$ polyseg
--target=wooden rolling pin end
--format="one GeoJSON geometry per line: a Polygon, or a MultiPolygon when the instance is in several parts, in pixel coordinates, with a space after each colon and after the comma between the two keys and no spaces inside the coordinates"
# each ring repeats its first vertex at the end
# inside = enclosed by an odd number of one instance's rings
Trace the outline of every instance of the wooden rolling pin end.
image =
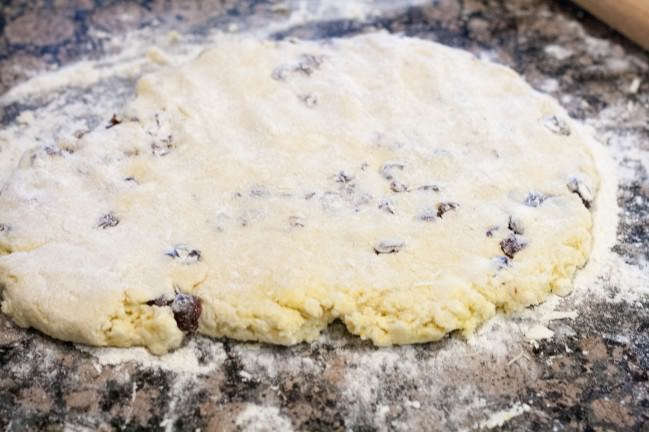
{"type": "Polygon", "coordinates": [[[649,0],[573,0],[580,6],[645,48],[649,50],[649,0]]]}

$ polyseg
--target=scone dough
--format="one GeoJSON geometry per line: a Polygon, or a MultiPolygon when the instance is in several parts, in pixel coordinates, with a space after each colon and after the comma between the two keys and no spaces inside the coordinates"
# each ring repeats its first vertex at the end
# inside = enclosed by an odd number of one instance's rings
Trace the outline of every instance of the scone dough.
{"type": "Polygon", "coordinates": [[[512,311],[541,301],[551,292],[567,292],[575,271],[587,261],[591,244],[592,204],[600,182],[585,136],[553,99],[535,92],[512,69],[479,60],[468,53],[422,40],[379,33],[320,42],[291,41],[277,42],[227,37],[189,63],[144,76],[137,85],[138,97],[124,111],[75,142],[27,151],[0,194],[0,277],[3,287],[2,310],[22,326],[31,326],[60,339],[96,345],[143,346],[158,354],[178,346],[194,324],[202,334],[288,345],[313,340],[333,319],[340,319],[351,332],[382,346],[438,340],[455,329],[468,333],[499,310],[512,311]]]}

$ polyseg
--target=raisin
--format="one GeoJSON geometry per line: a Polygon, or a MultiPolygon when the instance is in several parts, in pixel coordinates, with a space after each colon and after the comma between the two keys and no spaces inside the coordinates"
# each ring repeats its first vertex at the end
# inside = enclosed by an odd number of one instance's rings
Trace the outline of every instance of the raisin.
{"type": "Polygon", "coordinates": [[[134,178],[136,177],[130,176],[126,177],[123,180],[127,182],[131,182],[138,183],[138,181],[134,178]]]}
{"type": "Polygon", "coordinates": [[[559,135],[563,136],[567,136],[571,135],[571,131],[569,126],[566,121],[554,115],[551,116],[543,117],[542,121],[544,126],[553,133],[559,135]]]}
{"type": "Polygon", "coordinates": [[[146,305],[161,307],[171,306],[172,311],[177,325],[180,330],[185,332],[192,333],[196,331],[198,327],[198,321],[202,311],[202,302],[200,298],[189,294],[177,293],[174,298],[170,300],[163,296],[147,302],[146,305]]]}
{"type": "Polygon", "coordinates": [[[202,302],[200,298],[189,294],[177,293],[171,304],[171,308],[176,322],[179,329],[184,332],[193,333],[197,330],[200,316],[202,312],[202,302]]]}
{"type": "Polygon", "coordinates": [[[500,228],[497,226],[492,226],[487,229],[486,234],[487,237],[493,237],[494,232],[498,230],[500,228]]]}
{"type": "Polygon", "coordinates": [[[111,227],[114,227],[118,225],[120,221],[112,212],[110,212],[100,217],[98,221],[96,226],[99,228],[104,229],[111,227]]]}
{"type": "Polygon", "coordinates": [[[109,123],[106,127],[106,129],[109,129],[113,127],[122,123],[124,121],[120,119],[119,119],[116,114],[113,114],[110,120],[109,119],[109,123]]]}
{"type": "Polygon", "coordinates": [[[179,244],[174,247],[170,252],[167,252],[164,254],[176,260],[182,264],[187,264],[185,265],[193,264],[202,260],[202,255],[200,250],[190,248],[188,245],[179,244]]]}
{"type": "Polygon", "coordinates": [[[582,181],[576,178],[571,178],[567,184],[567,188],[572,192],[577,194],[586,208],[590,209],[592,202],[593,198],[592,193],[589,187],[582,181]]]}
{"type": "Polygon", "coordinates": [[[442,203],[438,204],[437,209],[437,217],[442,218],[445,213],[456,210],[459,206],[459,204],[454,202],[444,202],[446,203],[442,203]]]}
{"type": "Polygon", "coordinates": [[[547,198],[547,196],[541,193],[534,192],[530,192],[525,199],[524,202],[525,205],[531,207],[539,207],[547,198]]]}
{"type": "Polygon", "coordinates": [[[10,231],[10,226],[6,224],[2,223],[0,223],[0,233],[5,233],[10,231]]]}
{"type": "Polygon", "coordinates": [[[395,180],[390,183],[390,188],[393,192],[398,193],[404,192],[408,191],[408,187],[405,184],[395,180]]]}
{"type": "Polygon", "coordinates": [[[404,241],[395,240],[386,240],[379,243],[374,247],[374,251],[377,255],[382,254],[389,254],[396,253],[403,249],[405,245],[404,241]]]}
{"type": "Polygon", "coordinates": [[[508,258],[513,259],[514,255],[521,250],[527,246],[527,242],[518,235],[512,233],[510,236],[504,239],[500,242],[500,246],[502,251],[508,258]]]}

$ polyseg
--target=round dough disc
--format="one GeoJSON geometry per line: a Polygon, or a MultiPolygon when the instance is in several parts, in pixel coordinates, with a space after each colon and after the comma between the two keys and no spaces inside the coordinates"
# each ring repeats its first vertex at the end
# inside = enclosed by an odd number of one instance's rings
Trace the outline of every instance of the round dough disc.
{"type": "Polygon", "coordinates": [[[500,310],[509,311],[542,301],[551,292],[565,293],[576,270],[587,261],[591,244],[591,203],[598,191],[599,179],[586,137],[554,100],[533,90],[513,70],[477,59],[469,53],[417,39],[381,33],[320,42],[294,41],[275,42],[227,37],[189,63],[144,76],[137,85],[138,97],[113,121],[60,148],[36,148],[26,153],[0,196],[0,277],[4,285],[2,310],[23,326],[31,326],[57,338],[97,345],[142,345],[159,354],[178,346],[193,328],[206,335],[289,344],[313,340],[333,320],[340,319],[351,332],[380,345],[434,341],[455,330],[468,333],[500,310]]]}

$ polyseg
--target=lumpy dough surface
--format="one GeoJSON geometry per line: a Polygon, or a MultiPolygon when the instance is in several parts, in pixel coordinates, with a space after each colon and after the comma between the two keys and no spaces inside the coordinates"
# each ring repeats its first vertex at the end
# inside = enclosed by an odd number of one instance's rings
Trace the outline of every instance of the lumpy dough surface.
{"type": "Polygon", "coordinates": [[[379,33],[321,42],[293,41],[277,42],[225,37],[190,63],[144,76],[137,85],[137,98],[113,119],[80,139],[26,152],[0,194],[0,277],[3,289],[2,310],[22,326],[31,326],[57,338],[96,345],[145,346],[159,354],[179,346],[188,331],[285,345],[314,340],[333,319],[340,319],[351,332],[380,345],[432,342],[457,329],[467,334],[499,311],[512,311],[541,301],[551,292],[566,293],[576,270],[587,262],[591,246],[593,201],[600,182],[585,135],[552,98],[537,93],[510,69],[479,60],[467,53],[422,40],[379,33]]]}

